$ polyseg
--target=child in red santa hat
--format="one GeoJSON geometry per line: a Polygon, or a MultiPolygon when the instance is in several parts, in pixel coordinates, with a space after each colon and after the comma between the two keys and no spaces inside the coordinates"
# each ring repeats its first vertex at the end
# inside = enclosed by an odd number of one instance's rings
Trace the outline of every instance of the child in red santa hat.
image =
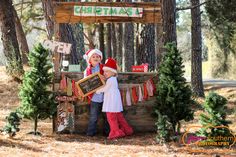
{"type": "MultiPolygon", "coordinates": [[[[95,93],[88,96],[90,104],[90,116],[87,131],[87,135],[90,136],[94,136],[97,132],[97,123],[99,115],[100,114],[102,110],[103,100],[103,93],[99,94],[98,94],[95,93]]],[[[101,51],[97,49],[91,49],[87,51],[83,57],[86,59],[87,63],[87,67],[84,72],[84,77],[86,77],[94,73],[99,72],[103,75],[103,64],[101,64],[101,63],[103,56],[101,51]]],[[[109,132],[109,125],[106,119],[106,115],[103,116],[104,120],[104,134],[106,134],[106,136],[109,132]]]]}
{"type": "Polygon", "coordinates": [[[115,60],[111,58],[108,58],[103,68],[104,71],[104,75],[107,80],[105,86],[95,92],[98,93],[104,92],[104,100],[103,105],[102,112],[106,112],[108,122],[110,126],[110,132],[108,138],[109,139],[114,139],[128,135],[129,135],[133,134],[133,130],[132,128],[127,122],[122,114],[123,108],[120,92],[118,88],[118,83],[116,75],[117,75],[117,65],[115,60]]]}

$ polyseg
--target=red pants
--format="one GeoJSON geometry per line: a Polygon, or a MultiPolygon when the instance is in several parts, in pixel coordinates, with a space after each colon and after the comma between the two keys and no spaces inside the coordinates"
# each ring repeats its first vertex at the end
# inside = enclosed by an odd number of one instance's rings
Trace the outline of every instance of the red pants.
{"type": "Polygon", "coordinates": [[[121,112],[115,112],[117,113],[112,112],[108,112],[106,113],[108,122],[110,126],[110,131],[108,139],[113,139],[126,136],[127,134],[127,136],[133,134],[133,130],[131,126],[128,124],[123,115],[121,112]]]}

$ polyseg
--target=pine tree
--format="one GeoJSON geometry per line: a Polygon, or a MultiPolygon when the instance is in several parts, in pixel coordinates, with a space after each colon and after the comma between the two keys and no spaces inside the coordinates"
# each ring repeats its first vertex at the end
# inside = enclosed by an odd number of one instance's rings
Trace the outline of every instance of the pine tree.
{"type": "Polygon", "coordinates": [[[16,132],[20,131],[19,127],[21,118],[19,116],[17,112],[15,110],[13,113],[12,111],[9,115],[9,116],[6,117],[7,122],[3,129],[4,133],[9,135],[9,137],[12,137],[16,135],[16,132]]]}
{"type": "Polygon", "coordinates": [[[157,122],[155,124],[157,127],[157,134],[156,139],[158,143],[162,144],[166,142],[166,141],[170,141],[170,133],[169,129],[171,128],[171,124],[169,123],[168,118],[165,114],[163,117],[157,109],[156,112],[156,113],[158,116],[157,122]]]}
{"type": "Polygon", "coordinates": [[[19,95],[21,100],[21,105],[19,109],[20,113],[24,116],[23,117],[34,121],[34,135],[38,134],[37,129],[37,123],[39,119],[43,120],[52,116],[52,114],[56,112],[56,105],[54,99],[54,97],[51,91],[49,91],[49,85],[51,84],[52,80],[52,73],[48,71],[53,67],[49,61],[49,57],[48,59],[49,54],[48,50],[44,49],[41,44],[39,44],[33,48],[35,49],[29,53],[29,64],[31,68],[29,72],[26,72],[23,79],[23,83],[20,89],[19,95]]]}
{"type": "Polygon", "coordinates": [[[227,106],[226,108],[227,99],[215,93],[211,92],[206,99],[204,105],[203,103],[204,110],[208,113],[206,114],[201,114],[200,116],[200,120],[199,120],[202,126],[202,130],[201,128],[197,133],[198,135],[208,137],[226,136],[230,135],[230,130],[227,128],[228,126],[231,122],[226,120],[226,114],[227,106]],[[220,126],[222,127],[217,127],[220,126]]]}
{"type": "MultiPolygon", "coordinates": [[[[163,116],[167,116],[167,119],[171,125],[169,136],[175,136],[176,132],[180,133],[180,121],[183,120],[188,121],[193,119],[193,112],[190,107],[194,102],[191,97],[192,94],[190,86],[186,84],[186,79],[183,77],[184,73],[183,59],[182,58],[174,43],[168,43],[165,47],[167,51],[160,66],[159,71],[159,82],[157,88],[157,101],[155,107],[156,113],[159,112],[163,116]]],[[[159,128],[158,124],[156,128],[159,128]]],[[[155,115],[158,117],[158,114],[155,115]]]]}

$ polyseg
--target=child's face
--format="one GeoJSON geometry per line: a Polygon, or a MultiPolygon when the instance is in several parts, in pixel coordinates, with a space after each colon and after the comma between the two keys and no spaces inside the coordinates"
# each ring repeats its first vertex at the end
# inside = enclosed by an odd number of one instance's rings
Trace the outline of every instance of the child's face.
{"type": "Polygon", "coordinates": [[[116,76],[114,75],[117,74],[109,70],[104,70],[104,75],[106,79],[112,76],[116,76]]]}
{"type": "Polygon", "coordinates": [[[89,60],[92,65],[92,66],[96,66],[97,64],[101,63],[101,57],[97,54],[93,54],[90,58],[90,60],[89,60]]]}

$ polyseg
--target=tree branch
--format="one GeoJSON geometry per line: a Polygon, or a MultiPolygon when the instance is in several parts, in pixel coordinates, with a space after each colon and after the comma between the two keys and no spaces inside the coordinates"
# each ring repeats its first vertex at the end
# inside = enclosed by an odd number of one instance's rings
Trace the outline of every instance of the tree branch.
{"type": "Polygon", "coordinates": [[[23,2],[18,3],[16,4],[12,4],[16,7],[21,6],[27,4],[33,5],[31,4],[35,3],[31,1],[25,1],[23,2]]]}
{"type": "Polygon", "coordinates": [[[32,29],[36,29],[37,30],[46,32],[46,30],[40,27],[34,26],[32,26],[32,29]]]}
{"type": "Polygon", "coordinates": [[[189,9],[194,9],[203,5],[207,3],[209,1],[206,1],[197,5],[185,7],[182,7],[176,8],[176,11],[188,10],[189,9]]]}

